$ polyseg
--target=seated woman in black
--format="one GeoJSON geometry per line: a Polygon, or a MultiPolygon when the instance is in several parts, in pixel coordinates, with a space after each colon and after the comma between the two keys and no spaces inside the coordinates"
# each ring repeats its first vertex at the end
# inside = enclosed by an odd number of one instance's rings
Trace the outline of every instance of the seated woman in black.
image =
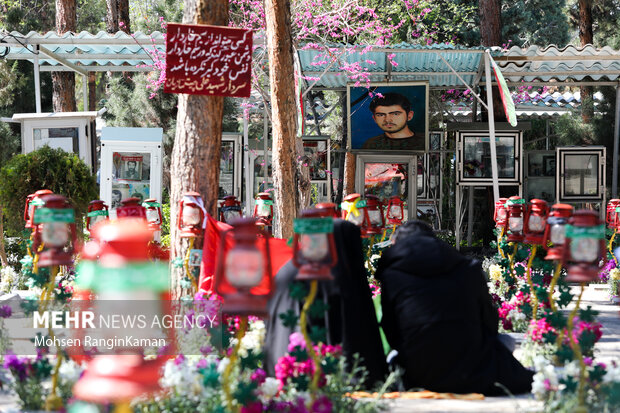
{"type": "MultiPolygon", "coordinates": [[[[350,222],[338,219],[334,221],[334,235],[338,257],[337,265],[332,269],[333,281],[320,281],[317,297],[330,306],[321,319],[311,319],[310,322],[326,328],[327,344],[341,344],[349,366],[351,366],[353,355],[358,353],[369,374],[367,382],[369,386],[385,380],[387,369],[372,298],[363,261],[362,245],[359,228],[350,222]]],[[[285,326],[279,315],[290,309],[299,315],[303,303],[294,299],[289,294],[289,287],[295,280],[297,269],[290,261],[280,269],[275,278],[275,292],[269,303],[269,318],[266,322],[265,355],[265,371],[273,377],[275,364],[286,353],[290,335],[298,330],[285,326]]]]}
{"type": "Polygon", "coordinates": [[[395,235],[393,245],[384,251],[378,265],[376,276],[381,284],[381,297],[383,316],[381,324],[391,346],[399,352],[396,362],[404,368],[403,380],[406,388],[420,388],[440,392],[468,393],[475,392],[490,395],[504,394],[504,390],[494,383],[499,383],[515,394],[530,391],[533,373],[522,366],[498,338],[498,314],[492,303],[484,275],[479,262],[464,256],[447,244],[436,238],[431,227],[420,221],[410,221],[403,225],[395,235]]]}

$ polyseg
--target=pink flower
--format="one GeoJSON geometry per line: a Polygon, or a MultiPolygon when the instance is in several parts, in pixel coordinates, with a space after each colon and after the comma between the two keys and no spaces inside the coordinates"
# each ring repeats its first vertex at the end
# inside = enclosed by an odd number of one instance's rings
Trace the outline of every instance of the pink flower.
{"type": "Polygon", "coordinates": [[[306,349],[306,345],[305,340],[302,334],[298,332],[295,332],[290,335],[289,339],[288,352],[290,352],[294,351],[296,347],[299,347],[303,349],[306,349]]]}
{"type": "Polygon", "coordinates": [[[327,396],[323,395],[316,399],[312,405],[311,411],[314,413],[331,413],[332,411],[332,404],[330,400],[327,396]]]}
{"type": "Polygon", "coordinates": [[[256,401],[251,403],[246,406],[242,406],[241,409],[241,413],[262,413],[263,409],[263,407],[260,401],[256,401]]]}

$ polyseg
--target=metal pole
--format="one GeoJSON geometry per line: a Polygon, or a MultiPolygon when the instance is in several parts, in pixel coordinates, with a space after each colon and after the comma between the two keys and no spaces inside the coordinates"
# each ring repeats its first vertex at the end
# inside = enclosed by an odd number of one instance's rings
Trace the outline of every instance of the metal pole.
{"type": "Polygon", "coordinates": [[[249,109],[247,115],[244,112],[243,121],[243,161],[245,169],[245,184],[243,187],[244,192],[245,208],[245,216],[251,216],[252,213],[251,208],[251,199],[250,195],[252,191],[253,185],[251,180],[252,166],[254,165],[250,165],[249,148],[249,139],[248,135],[249,131],[249,109]]]}
{"type": "Polygon", "coordinates": [[[618,179],[618,151],[620,132],[620,87],[616,85],[616,103],[615,112],[614,135],[613,158],[613,162],[612,169],[613,167],[612,178],[612,199],[617,199],[618,179]]]}
{"type": "Polygon", "coordinates": [[[468,211],[467,234],[467,246],[472,247],[473,224],[474,216],[473,203],[474,205],[474,186],[470,186],[468,189],[468,211]]]}
{"type": "Polygon", "coordinates": [[[83,98],[83,103],[84,103],[83,107],[83,111],[88,111],[88,78],[87,74],[82,76],[82,80],[83,86],[82,84],[83,98]]]}
{"type": "MultiPolygon", "coordinates": [[[[455,202],[456,206],[455,221],[455,233],[456,249],[460,251],[461,231],[460,233],[461,215],[461,187],[457,182],[455,193],[455,202]]],[[[458,175],[458,170],[457,173],[458,175]]]]}
{"type": "Polygon", "coordinates": [[[490,64],[490,55],[489,50],[486,50],[485,57],[485,74],[487,98],[489,134],[490,140],[491,163],[493,187],[494,202],[498,202],[499,197],[498,174],[496,148],[493,106],[492,91],[492,82],[490,64]]]}
{"type": "Polygon", "coordinates": [[[40,77],[39,54],[39,48],[38,44],[35,48],[34,61],[33,59],[34,68],[34,72],[35,94],[35,101],[36,113],[41,113],[41,100],[40,77]]]}

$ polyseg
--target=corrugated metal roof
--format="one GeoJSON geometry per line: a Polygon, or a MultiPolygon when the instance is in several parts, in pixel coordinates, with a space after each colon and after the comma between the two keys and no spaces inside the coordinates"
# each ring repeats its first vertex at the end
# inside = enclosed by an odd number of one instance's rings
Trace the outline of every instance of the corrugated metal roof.
{"type": "Polygon", "coordinates": [[[37,47],[39,48],[39,62],[42,70],[72,70],[62,67],[59,60],[63,59],[71,64],[82,67],[91,71],[106,70],[110,67],[122,67],[122,71],[145,71],[153,69],[136,67],[140,65],[149,65],[154,63],[149,53],[156,51],[165,52],[165,39],[163,34],[159,32],[154,32],[148,35],[140,32],[130,35],[120,31],[114,34],[110,34],[102,31],[96,34],[92,34],[87,32],[58,34],[54,32],[49,32],[42,34],[33,31],[23,36],[20,32],[0,33],[1,46],[7,49],[4,58],[9,59],[21,59],[32,60],[37,47]]]}
{"type": "Polygon", "coordinates": [[[568,79],[579,81],[589,78],[593,80],[603,80],[616,81],[620,76],[620,52],[609,47],[598,49],[591,45],[587,45],[583,47],[578,47],[571,45],[562,48],[552,45],[547,47],[531,46],[525,49],[513,47],[496,60],[503,74],[508,81],[515,82],[528,82],[538,80],[546,82],[553,80],[563,81],[568,79]]]}
{"type": "MultiPolygon", "coordinates": [[[[348,84],[358,81],[365,84],[365,76],[372,82],[391,81],[410,81],[429,80],[430,86],[448,86],[463,85],[438,55],[439,54],[462,76],[464,80],[471,84],[478,74],[480,63],[484,51],[484,47],[475,47],[469,48],[445,44],[436,44],[424,46],[402,43],[388,47],[374,47],[367,50],[359,46],[334,46],[329,52],[330,58],[326,60],[324,51],[311,49],[299,49],[297,52],[302,73],[308,83],[314,83],[316,77],[321,77],[314,87],[323,88],[344,88],[348,84]],[[367,74],[361,77],[347,76],[344,69],[349,65],[356,65],[363,72],[367,74]],[[334,56],[340,55],[337,64],[329,65],[334,56]]],[[[493,54],[497,55],[499,51],[494,49],[493,54]]]]}

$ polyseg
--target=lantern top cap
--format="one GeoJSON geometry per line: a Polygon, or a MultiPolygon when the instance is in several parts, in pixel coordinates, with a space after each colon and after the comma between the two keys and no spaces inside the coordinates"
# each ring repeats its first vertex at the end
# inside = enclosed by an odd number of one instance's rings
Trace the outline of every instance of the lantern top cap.
{"type": "Polygon", "coordinates": [[[36,191],[34,194],[35,197],[39,197],[45,195],[52,194],[54,193],[50,190],[46,189],[43,189],[36,191]]]}
{"type": "Polygon", "coordinates": [[[327,217],[331,216],[331,211],[325,209],[313,208],[309,208],[311,209],[306,209],[301,211],[299,215],[300,218],[308,218],[323,217],[327,217]]]}
{"type": "Polygon", "coordinates": [[[320,209],[324,209],[335,208],[337,207],[335,203],[327,202],[323,202],[325,203],[319,203],[315,205],[315,208],[320,209]]]}
{"type": "Polygon", "coordinates": [[[552,210],[565,211],[571,211],[573,210],[573,206],[568,204],[558,203],[553,205],[552,206],[552,210]]]}
{"type": "Polygon", "coordinates": [[[154,198],[147,198],[149,199],[145,199],[144,202],[147,203],[154,203],[158,201],[154,198]]]}
{"type": "Polygon", "coordinates": [[[129,198],[124,199],[121,201],[121,205],[126,206],[124,205],[133,204],[138,204],[140,203],[140,199],[136,197],[131,197],[129,198]]]}
{"type": "Polygon", "coordinates": [[[616,204],[620,203],[620,199],[611,199],[607,202],[610,204],[616,204]]]}
{"type": "Polygon", "coordinates": [[[344,199],[345,202],[350,202],[356,200],[356,199],[361,197],[362,196],[358,193],[354,193],[347,195],[344,199]]]}
{"type": "Polygon", "coordinates": [[[93,228],[93,238],[103,243],[111,243],[119,241],[132,242],[142,242],[147,243],[152,240],[153,232],[152,230],[148,228],[148,224],[143,219],[135,218],[122,218],[115,221],[103,221],[93,228]]]}
{"type": "Polygon", "coordinates": [[[201,198],[201,194],[195,191],[188,191],[184,193],[183,196],[188,196],[197,197],[201,198]]]}
{"type": "Polygon", "coordinates": [[[262,199],[272,199],[270,194],[266,192],[261,192],[257,194],[256,197],[262,199]]]}
{"type": "Polygon", "coordinates": [[[101,200],[94,200],[90,202],[89,205],[100,205],[105,204],[105,201],[101,200]]]}
{"type": "Polygon", "coordinates": [[[46,195],[41,196],[41,200],[43,201],[45,205],[52,204],[56,204],[57,206],[64,207],[70,207],[69,203],[66,197],[65,197],[61,195],[51,193],[46,195]]]}
{"type": "Polygon", "coordinates": [[[597,211],[582,209],[574,212],[572,217],[573,219],[577,218],[588,219],[593,218],[597,220],[599,219],[599,214],[597,211]]]}
{"type": "Polygon", "coordinates": [[[222,198],[225,200],[235,200],[238,198],[234,195],[229,195],[222,198]]]}

